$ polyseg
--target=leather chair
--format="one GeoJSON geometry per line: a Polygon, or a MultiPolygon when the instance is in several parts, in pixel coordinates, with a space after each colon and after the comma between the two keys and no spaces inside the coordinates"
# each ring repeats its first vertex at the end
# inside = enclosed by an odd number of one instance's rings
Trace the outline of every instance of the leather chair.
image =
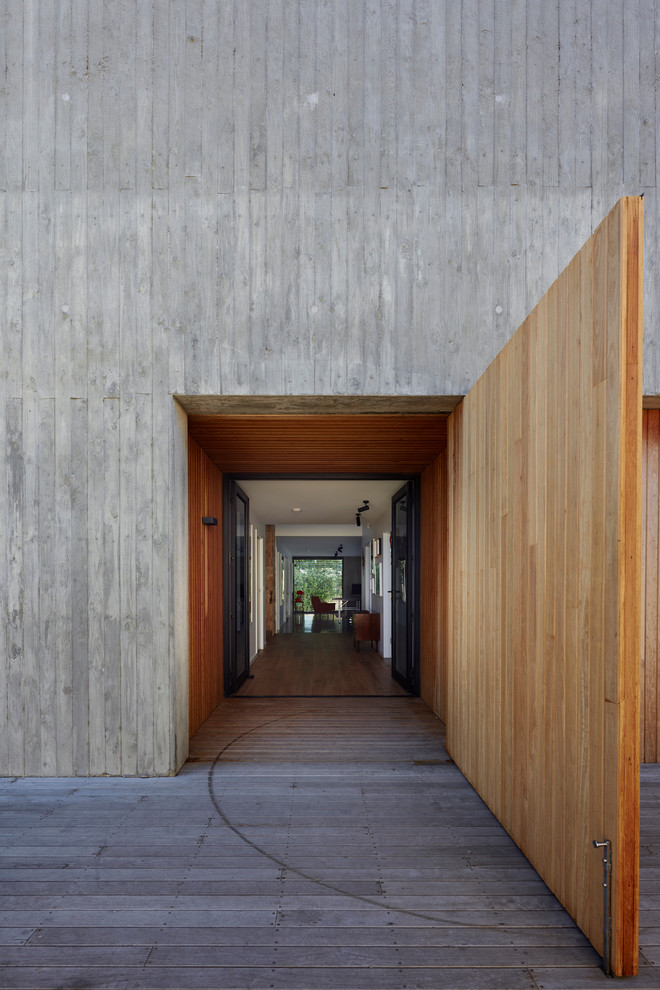
{"type": "Polygon", "coordinates": [[[311,600],[315,615],[316,614],[335,614],[336,612],[335,604],[330,602],[322,602],[318,596],[311,595],[311,600]]]}

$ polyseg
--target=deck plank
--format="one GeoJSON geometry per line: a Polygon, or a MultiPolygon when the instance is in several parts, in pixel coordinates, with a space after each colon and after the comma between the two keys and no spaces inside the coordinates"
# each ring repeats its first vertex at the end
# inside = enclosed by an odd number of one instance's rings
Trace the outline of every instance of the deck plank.
{"type": "MultiPolygon", "coordinates": [[[[418,699],[403,696],[372,698],[243,698],[226,700],[192,741],[192,758],[176,779],[0,780],[0,963],[3,988],[50,988],[77,985],[99,988],[302,988],[398,990],[404,986],[424,988],[593,988],[609,986],[593,949],[446,755],[443,726],[418,699]]],[[[642,890],[642,966],[635,987],[660,986],[660,836],[652,817],[660,794],[660,773],[650,771],[645,785],[642,890]]]]}

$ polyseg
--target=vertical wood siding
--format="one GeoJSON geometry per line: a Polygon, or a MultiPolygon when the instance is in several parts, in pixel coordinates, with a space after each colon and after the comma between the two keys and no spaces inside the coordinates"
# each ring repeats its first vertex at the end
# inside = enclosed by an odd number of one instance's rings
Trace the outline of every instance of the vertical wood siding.
{"type": "Polygon", "coordinates": [[[641,437],[641,391],[638,374],[641,346],[641,258],[637,241],[641,228],[641,199],[623,199],[610,214],[449,419],[450,563],[450,638],[448,747],[456,762],[590,939],[602,951],[602,865],[591,841],[610,838],[613,848],[613,969],[620,975],[635,972],[637,948],[640,573],[641,437]]]}
{"type": "Polygon", "coordinates": [[[222,474],[195,442],[190,437],[188,459],[189,602],[189,734],[193,735],[222,699],[223,690],[222,507],[222,474]],[[216,526],[202,525],[202,517],[213,516],[219,521],[216,526]]]}
{"type": "Polygon", "coordinates": [[[185,466],[174,443],[173,394],[380,395],[464,395],[620,195],[646,193],[645,392],[660,394],[657,158],[658,0],[472,0],[468,3],[352,0],[172,0],[0,0],[0,230],[0,443],[0,602],[2,655],[0,741],[4,773],[168,773],[174,770],[176,678],[186,649],[176,629],[178,598],[187,596],[171,563],[180,513],[173,503],[173,479],[185,466]]]}
{"type": "Polygon", "coordinates": [[[421,530],[422,534],[420,568],[421,593],[420,598],[420,696],[443,721],[447,722],[448,598],[448,495],[447,455],[443,452],[421,475],[421,530]]]}
{"type": "Polygon", "coordinates": [[[660,761],[660,707],[658,700],[660,680],[658,666],[659,662],[660,630],[659,622],[660,598],[660,410],[645,410],[643,415],[642,580],[642,654],[641,677],[641,762],[655,763],[660,761]]]}

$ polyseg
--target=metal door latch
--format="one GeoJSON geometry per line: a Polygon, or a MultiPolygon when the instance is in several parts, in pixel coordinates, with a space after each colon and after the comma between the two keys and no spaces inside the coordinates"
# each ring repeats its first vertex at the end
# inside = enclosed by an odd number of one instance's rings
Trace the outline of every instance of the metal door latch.
{"type": "Polygon", "coordinates": [[[612,932],[611,907],[611,895],[610,897],[612,863],[611,840],[606,839],[601,841],[593,840],[593,846],[603,850],[603,927],[603,970],[606,976],[611,976],[611,954],[612,932]]]}

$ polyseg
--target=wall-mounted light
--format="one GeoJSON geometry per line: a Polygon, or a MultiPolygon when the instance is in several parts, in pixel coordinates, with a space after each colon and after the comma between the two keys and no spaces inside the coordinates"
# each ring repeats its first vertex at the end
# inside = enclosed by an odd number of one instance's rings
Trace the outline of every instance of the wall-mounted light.
{"type": "Polygon", "coordinates": [[[203,525],[212,526],[217,526],[217,518],[209,516],[207,517],[202,517],[202,521],[203,525]]]}

